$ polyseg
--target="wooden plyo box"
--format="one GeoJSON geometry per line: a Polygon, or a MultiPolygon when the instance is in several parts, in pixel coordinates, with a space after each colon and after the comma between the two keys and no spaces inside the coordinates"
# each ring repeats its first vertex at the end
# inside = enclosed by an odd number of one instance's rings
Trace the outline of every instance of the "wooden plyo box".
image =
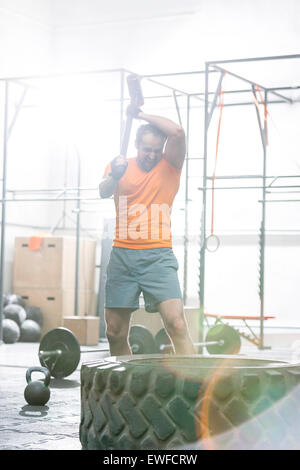
{"type": "Polygon", "coordinates": [[[71,316],[63,318],[63,326],[68,329],[72,331],[78,340],[80,345],[98,345],[99,341],[99,317],[91,316],[71,316]]]}
{"type": "MultiPolygon", "coordinates": [[[[56,289],[26,288],[16,288],[15,293],[21,296],[25,300],[26,305],[39,307],[43,314],[43,322],[42,333],[43,335],[56,327],[63,326],[64,317],[74,315],[75,307],[75,289],[70,289],[66,290],[56,289]]],[[[93,290],[80,290],[78,293],[78,315],[82,316],[85,315],[90,316],[95,315],[96,305],[96,296],[93,290]]]]}
{"type": "MultiPolygon", "coordinates": [[[[76,238],[72,237],[46,237],[42,238],[39,248],[35,249],[30,249],[30,237],[16,237],[15,242],[13,278],[13,287],[15,291],[20,287],[51,289],[75,289],[76,260],[76,238]]],[[[80,239],[79,250],[79,273],[78,278],[80,290],[94,289],[95,269],[95,261],[96,241],[87,239],[80,239]]]]}
{"type": "Polygon", "coordinates": [[[150,313],[145,311],[144,307],[139,309],[132,313],[131,319],[130,326],[135,325],[141,325],[148,329],[152,334],[154,337],[158,331],[162,328],[164,327],[160,314],[158,312],[154,313],[150,313]]]}
{"type": "MultiPolygon", "coordinates": [[[[145,327],[155,336],[160,329],[164,327],[163,322],[159,313],[150,313],[146,312],[144,308],[140,308],[133,313],[131,319],[131,325],[141,325],[145,327]]],[[[184,311],[186,320],[188,328],[192,341],[195,342],[199,341],[199,333],[200,313],[199,309],[186,307],[185,306],[184,311]]]]}

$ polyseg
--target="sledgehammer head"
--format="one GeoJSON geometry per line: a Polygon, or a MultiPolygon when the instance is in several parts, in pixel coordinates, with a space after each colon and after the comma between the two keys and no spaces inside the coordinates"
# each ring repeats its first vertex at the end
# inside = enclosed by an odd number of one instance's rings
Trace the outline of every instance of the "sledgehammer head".
{"type": "Polygon", "coordinates": [[[128,89],[131,101],[131,104],[133,104],[138,107],[142,106],[144,104],[144,100],[140,82],[140,79],[138,75],[134,74],[130,74],[129,76],[128,74],[127,81],[128,89]]]}

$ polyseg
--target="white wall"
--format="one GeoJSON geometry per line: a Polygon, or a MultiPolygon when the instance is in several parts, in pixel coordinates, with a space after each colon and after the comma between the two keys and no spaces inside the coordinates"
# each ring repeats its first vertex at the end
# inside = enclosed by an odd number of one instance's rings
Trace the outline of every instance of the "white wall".
{"type": "MultiPolygon", "coordinates": [[[[121,1],[101,2],[94,0],[9,0],[0,0],[0,77],[60,72],[96,70],[123,67],[141,74],[201,70],[206,60],[298,53],[300,13],[299,1],[263,0],[209,0],[121,1]]],[[[89,78],[87,82],[74,77],[61,82],[33,82],[43,88],[38,98],[34,91],[29,92],[9,142],[8,185],[14,188],[29,188],[77,186],[77,160],[74,143],[81,156],[82,186],[96,187],[107,162],[119,151],[119,105],[105,100],[119,95],[119,79],[117,75],[89,78]],[[46,102],[50,103],[51,113],[31,106],[46,102]]],[[[259,306],[257,292],[258,276],[257,271],[258,251],[256,235],[260,222],[260,191],[251,190],[244,192],[216,192],[215,229],[221,235],[239,233],[239,238],[224,238],[217,253],[207,255],[206,305],[209,311],[258,314],[259,306]]],[[[224,108],[217,174],[260,174],[262,169],[262,152],[254,107],[224,108]]],[[[300,244],[286,235],[269,243],[266,254],[266,311],[277,314],[279,323],[296,323],[300,300],[297,287],[300,279],[297,263],[292,263],[300,244]],[[284,273],[281,277],[279,266],[283,266],[284,273]]],[[[268,163],[268,174],[299,174],[299,105],[275,105],[270,108],[268,163]]],[[[62,213],[63,204],[44,203],[17,204],[8,206],[7,218],[8,222],[47,227],[54,225],[62,213]]],[[[243,66],[236,71],[266,86],[300,84],[299,60],[287,68],[265,64],[243,66]]],[[[267,205],[267,230],[300,229],[299,205],[286,203],[267,205]]],[[[189,180],[191,198],[189,224],[191,235],[197,236],[200,225],[201,192],[197,189],[201,184],[202,167],[198,160],[190,166],[194,177],[189,180]]],[[[100,237],[102,220],[113,213],[112,201],[86,203],[86,209],[101,211],[82,213],[82,227],[96,227],[96,234],[100,237]]],[[[190,155],[201,156],[203,149],[203,108],[193,99],[190,155]]],[[[197,302],[198,278],[198,244],[191,244],[189,259],[189,303],[197,302]]],[[[184,215],[184,172],[182,186],[174,206],[173,235],[182,234],[184,215]]],[[[173,101],[169,100],[146,100],[145,109],[177,119],[173,101]]],[[[11,284],[12,242],[17,230],[15,226],[7,226],[7,290],[11,284]]],[[[213,168],[218,116],[216,111],[209,132],[209,175],[213,168]]],[[[179,89],[189,87],[189,83],[178,77],[170,83],[179,89]]],[[[182,246],[175,244],[174,249],[181,263],[180,276],[182,281],[182,246]]],[[[14,91],[10,111],[11,117],[20,92],[14,91]]],[[[197,91],[204,91],[203,76],[196,85],[197,91]]],[[[74,219],[73,203],[67,205],[69,216],[74,219]]],[[[185,124],[184,98],[180,98],[183,120],[185,124]]],[[[210,218],[210,197],[208,197],[208,222],[210,218]]],[[[134,155],[133,140],[128,153],[134,155]]],[[[226,76],[224,86],[231,87],[226,76]]],[[[97,197],[97,192],[88,195],[97,197]]]]}
{"type": "Polygon", "coordinates": [[[229,0],[203,0],[151,2],[146,1],[110,2],[112,10],[106,13],[102,2],[59,0],[56,3],[56,33],[58,58],[62,67],[125,67],[137,70],[141,73],[200,69],[205,60],[218,60],[226,58],[298,53],[300,6],[298,0],[253,0],[249,1],[229,0]]]}
{"type": "Polygon", "coordinates": [[[31,75],[48,71],[53,63],[52,51],[53,43],[53,29],[51,25],[51,3],[46,1],[32,0],[0,0],[0,77],[10,76],[31,75]]]}
{"type": "MultiPolygon", "coordinates": [[[[53,61],[52,51],[53,43],[51,20],[51,6],[49,2],[42,2],[38,0],[0,0],[0,77],[19,76],[46,73],[52,65],[53,61]]],[[[46,172],[50,153],[48,146],[44,144],[45,130],[41,129],[36,115],[31,108],[24,107],[17,120],[8,143],[7,180],[8,188],[34,187],[39,184],[43,185],[48,184],[46,172]]],[[[26,204],[16,205],[7,204],[7,221],[21,226],[7,226],[5,244],[5,292],[11,292],[12,286],[12,270],[15,236],[31,235],[33,231],[22,226],[22,224],[38,223],[39,225],[48,224],[47,212],[43,206],[33,208],[26,204]]],[[[11,123],[18,103],[24,90],[24,86],[11,84],[9,88],[10,105],[9,110],[9,124],[11,123]]],[[[4,92],[4,84],[0,83],[0,92],[1,108],[0,115],[1,129],[0,133],[1,157],[3,146],[4,92]]],[[[23,105],[28,104],[27,97],[23,105]]],[[[1,175],[2,173],[2,158],[1,160],[1,175]]]]}

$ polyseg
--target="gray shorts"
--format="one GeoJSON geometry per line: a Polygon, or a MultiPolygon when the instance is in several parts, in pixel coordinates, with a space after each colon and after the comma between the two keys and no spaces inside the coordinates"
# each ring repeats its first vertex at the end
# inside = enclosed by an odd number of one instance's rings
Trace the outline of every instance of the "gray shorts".
{"type": "Polygon", "coordinates": [[[130,249],[113,247],[111,253],[109,263],[107,269],[107,277],[105,293],[106,294],[105,305],[106,308],[128,308],[135,310],[139,308],[139,299],[141,292],[144,298],[146,311],[154,313],[157,312],[157,304],[168,299],[178,298],[182,298],[177,272],[178,268],[178,262],[171,248],[139,249],[130,249]]]}

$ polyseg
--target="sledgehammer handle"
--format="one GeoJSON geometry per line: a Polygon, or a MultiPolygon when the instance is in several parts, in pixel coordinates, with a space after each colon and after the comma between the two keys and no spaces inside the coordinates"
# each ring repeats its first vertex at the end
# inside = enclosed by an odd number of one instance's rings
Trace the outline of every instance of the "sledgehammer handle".
{"type": "MultiPolygon", "coordinates": [[[[127,80],[128,89],[131,103],[137,107],[144,105],[144,100],[143,96],[139,77],[134,74],[130,74],[132,75],[128,75],[127,80]]],[[[127,153],[128,146],[132,125],[133,120],[132,116],[127,116],[123,135],[122,137],[120,153],[124,157],[126,157],[127,153]]]]}

